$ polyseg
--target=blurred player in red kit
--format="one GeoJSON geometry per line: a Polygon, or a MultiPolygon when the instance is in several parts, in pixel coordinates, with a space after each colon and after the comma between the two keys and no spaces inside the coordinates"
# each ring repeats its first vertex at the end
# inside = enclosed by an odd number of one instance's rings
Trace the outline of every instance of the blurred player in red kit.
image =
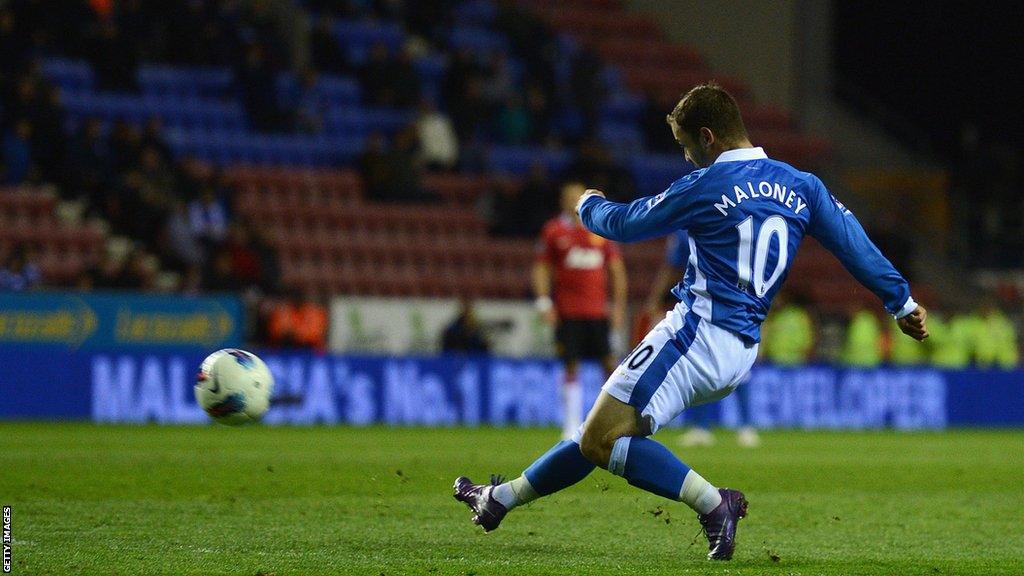
{"type": "Polygon", "coordinates": [[[584,228],[574,207],[587,188],[581,183],[571,181],[563,186],[561,194],[561,214],[547,222],[542,230],[533,271],[533,282],[538,310],[555,329],[558,354],[564,365],[564,378],[562,392],[564,418],[562,436],[566,439],[571,437],[582,423],[583,397],[578,377],[579,360],[600,360],[607,376],[614,370],[617,362],[614,353],[625,353],[624,325],[627,290],[626,270],[619,250],[616,244],[592,233],[584,228]],[[609,306],[609,277],[611,282],[611,302],[609,306]]]}

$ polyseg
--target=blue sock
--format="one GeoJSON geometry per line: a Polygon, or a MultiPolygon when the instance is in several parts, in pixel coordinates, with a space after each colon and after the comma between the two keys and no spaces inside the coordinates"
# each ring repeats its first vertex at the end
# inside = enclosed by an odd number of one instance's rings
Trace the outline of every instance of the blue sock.
{"type": "Polygon", "coordinates": [[[527,468],[523,473],[536,493],[541,497],[564,489],[580,481],[588,475],[596,466],[584,457],[577,443],[569,439],[558,443],[527,468]]]}
{"type": "Polygon", "coordinates": [[[630,484],[663,497],[676,501],[680,500],[683,483],[690,469],[662,444],[645,437],[621,437],[615,442],[610,459],[608,470],[614,474],[625,477],[630,484]]]}

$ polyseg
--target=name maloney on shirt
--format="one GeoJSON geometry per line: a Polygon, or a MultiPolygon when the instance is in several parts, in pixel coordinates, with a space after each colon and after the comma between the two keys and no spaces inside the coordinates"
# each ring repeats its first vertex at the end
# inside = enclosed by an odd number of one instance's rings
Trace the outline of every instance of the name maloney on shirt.
{"type": "Polygon", "coordinates": [[[732,194],[726,193],[721,195],[721,203],[715,202],[714,207],[724,216],[728,215],[728,209],[735,207],[744,201],[750,199],[764,198],[773,200],[793,210],[796,215],[807,207],[806,202],[792,190],[781,184],[762,181],[756,186],[749,180],[746,184],[746,190],[737,184],[733,186],[732,194]]]}

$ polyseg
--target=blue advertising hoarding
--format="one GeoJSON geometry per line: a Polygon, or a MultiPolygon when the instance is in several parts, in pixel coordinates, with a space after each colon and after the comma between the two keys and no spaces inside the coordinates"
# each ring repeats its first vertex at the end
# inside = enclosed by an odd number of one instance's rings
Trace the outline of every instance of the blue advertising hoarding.
{"type": "MultiPolygon", "coordinates": [[[[270,408],[265,421],[271,424],[373,424],[443,426],[469,425],[524,426],[557,424],[561,419],[559,395],[560,369],[556,361],[453,357],[399,358],[260,352],[276,378],[275,395],[291,399],[270,408]]],[[[1024,426],[1024,371],[1002,371],[911,369],[846,369],[818,366],[791,368],[756,366],[749,381],[723,401],[705,407],[712,422],[727,426],[749,424],[762,428],[854,429],[887,428],[914,430],[966,426],[1024,426]]],[[[16,349],[0,345],[0,419],[76,419],[111,422],[207,423],[192,394],[194,374],[207,351],[106,351],[81,348],[57,352],[44,346],[16,349]]],[[[587,405],[593,402],[603,381],[598,367],[587,365],[582,375],[587,405]]]]}
{"type": "Polygon", "coordinates": [[[87,294],[34,292],[30,293],[0,293],[0,346],[4,349],[42,348],[50,350],[149,349],[204,350],[238,345],[242,337],[243,318],[241,300],[236,297],[211,297],[165,296],[110,293],[87,294]]]}

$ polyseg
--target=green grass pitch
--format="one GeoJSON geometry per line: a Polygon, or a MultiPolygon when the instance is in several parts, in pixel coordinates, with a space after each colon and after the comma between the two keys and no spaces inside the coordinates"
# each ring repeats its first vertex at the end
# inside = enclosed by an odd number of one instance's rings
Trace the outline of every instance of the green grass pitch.
{"type": "Polygon", "coordinates": [[[514,511],[499,530],[487,536],[469,522],[470,511],[450,497],[452,480],[461,472],[480,482],[491,472],[515,475],[557,439],[553,429],[446,429],[97,426],[85,424],[0,424],[0,503],[12,506],[14,574],[220,575],[419,574],[487,575],[608,574],[850,575],[857,574],[1024,574],[1024,449],[1024,431],[918,433],[868,432],[768,432],[760,449],[737,449],[732,435],[720,430],[716,448],[682,449],[674,445],[676,432],[667,429],[656,436],[714,483],[744,489],[750,501],[750,514],[740,525],[737,555],[731,563],[706,562],[694,515],[685,506],[642,492],[600,469],[573,488],[514,511]]]}

